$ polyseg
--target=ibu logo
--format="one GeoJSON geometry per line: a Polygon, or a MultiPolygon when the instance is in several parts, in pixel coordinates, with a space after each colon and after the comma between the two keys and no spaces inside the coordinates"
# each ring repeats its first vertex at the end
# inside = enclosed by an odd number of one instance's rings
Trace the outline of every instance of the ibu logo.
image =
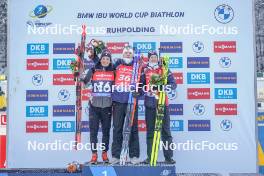
{"type": "Polygon", "coordinates": [[[170,123],[170,127],[171,131],[183,131],[183,120],[171,120],[170,123]]]}
{"type": "Polygon", "coordinates": [[[49,54],[49,44],[47,43],[29,43],[31,44],[27,44],[27,55],[42,55],[49,54]]]}
{"type": "Polygon", "coordinates": [[[48,106],[26,106],[26,117],[48,117],[48,106]]]}
{"type": "Polygon", "coordinates": [[[57,59],[53,59],[53,70],[70,70],[70,64],[76,59],[72,58],[68,58],[62,59],[64,58],[60,59],[56,58],[57,59]]]}
{"type": "Polygon", "coordinates": [[[208,72],[193,72],[191,73],[187,73],[187,83],[190,84],[210,84],[210,73],[208,72]]]}
{"type": "Polygon", "coordinates": [[[169,62],[169,68],[183,68],[183,58],[181,57],[170,57],[169,62]]]}
{"type": "Polygon", "coordinates": [[[237,99],[237,88],[215,88],[215,99],[237,99]]]}
{"type": "Polygon", "coordinates": [[[75,130],[75,122],[73,121],[53,121],[53,132],[74,132],[75,130]]]}
{"type": "Polygon", "coordinates": [[[156,43],[154,42],[134,42],[133,45],[134,48],[142,53],[148,53],[150,49],[151,50],[155,50],[156,48],[156,43]]]}

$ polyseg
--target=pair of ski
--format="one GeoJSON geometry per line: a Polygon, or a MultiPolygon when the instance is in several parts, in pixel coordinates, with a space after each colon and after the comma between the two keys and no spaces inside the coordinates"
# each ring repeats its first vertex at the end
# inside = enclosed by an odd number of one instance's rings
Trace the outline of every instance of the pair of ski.
{"type": "Polygon", "coordinates": [[[85,51],[86,33],[86,26],[84,25],[82,25],[82,30],[81,41],[80,46],[79,44],[76,50],[75,51],[76,56],[77,54],[77,59],[73,62],[71,64],[71,66],[70,66],[74,76],[75,85],[76,89],[76,105],[75,109],[76,115],[76,121],[75,142],[74,148],[77,149],[77,145],[81,142],[81,135],[82,121],[81,123],[82,117],[82,97],[81,99],[82,91],[82,87],[81,74],[83,73],[84,69],[84,55],[85,51]]]}
{"type": "MultiPolygon", "coordinates": [[[[120,157],[120,165],[125,165],[127,161],[129,150],[129,142],[131,131],[134,121],[134,115],[136,110],[137,98],[133,97],[133,93],[131,92],[130,91],[128,102],[126,114],[124,122],[123,131],[123,139],[121,152],[120,157]]],[[[138,82],[139,84],[142,68],[142,59],[139,52],[137,50],[133,61],[133,68],[131,81],[131,85],[137,86],[136,85],[138,82]]]]}
{"type": "MultiPolygon", "coordinates": [[[[160,144],[161,132],[164,116],[165,113],[164,113],[166,106],[166,94],[165,90],[161,90],[163,91],[158,92],[158,102],[156,114],[155,125],[154,132],[154,136],[152,145],[152,149],[150,161],[150,165],[152,166],[156,166],[158,157],[158,153],[160,144]]],[[[169,62],[169,56],[164,56],[161,61],[162,61],[162,85],[167,85],[167,81],[169,69],[168,70],[169,62]]]]}

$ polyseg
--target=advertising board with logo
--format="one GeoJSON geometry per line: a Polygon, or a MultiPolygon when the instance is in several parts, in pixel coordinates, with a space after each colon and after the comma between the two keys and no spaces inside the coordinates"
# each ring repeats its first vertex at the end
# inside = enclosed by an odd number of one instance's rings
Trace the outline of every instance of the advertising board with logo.
{"type": "MultiPolygon", "coordinates": [[[[238,0],[230,1],[187,1],[173,0],[153,2],[149,0],[143,1],[128,1],[124,7],[120,1],[106,1],[100,4],[83,0],[77,0],[73,3],[62,3],[56,0],[39,3],[30,1],[9,1],[9,52],[8,60],[9,72],[8,101],[9,99],[8,118],[8,152],[8,157],[7,165],[11,168],[36,168],[65,167],[66,163],[77,159],[81,163],[86,162],[92,156],[92,151],[65,151],[61,150],[55,152],[29,151],[27,147],[27,141],[35,141],[47,143],[59,140],[66,143],[75,140],[74,135],[78,128],[83,132],[81,138],[83,143],[89,142],[90,131],[89,102],[93,100],[90,84],[83,85],[83,90],[78,93],[82,100],[82,124],[76,124],[76,90],[74,77],[70,69],[72,61],[76,60],[76,49],[81,43],[81,24],[87,25],[86,48],[92,39],[102,40],[111,52],[113,62],[122,58],[123,48],[127,43],[142,54],[146,65],[149,50],[155,50],[160,58],[169,56],[169,76],[174,79],[177,85],[176,90],[168,91],[168,113],[171,119],[166,122],[170,129],[174,143],[190,140],[200,143],[205,140],[215,144],[220,143],[238,143],[237,150],[231,151],[206,149],[202,151],[196,150],[188,151],[174,150],[174,158],[177,162],[176,167],[178,173],[220,173],[224,171],[232,173],[256,173],[255,108],[254,66],[253,33],[253,8],[252,1],[246,0],[242,3],[238,0]],[[50,162],[50,157],[55,158],[54,162],[50,162]],[[41,158],[42,162],[34,162],[41,158]]],[[[144,105],[144,97],[141,95],[138,107],[138,124],[140,144],[140,160],[145,159],[147,147],[146,140],[147,123],[145,117],[146,109],[144,105]]],[[[83,76],[95,65],[94,61],[88,58],[88,53],[84,53],[84,65],[85,71],[83,76]]],[[[164,157],[160,152],[158,161],[163,161],[164,157]]],[[[133,70],[122,70],[127,74],[133,70]]],[[[5,119],[1,117],[1,124],[5,123],[5,119]]],[[[114,137],[110,136],[110,144],[114,137]]],[[[167,84],[172,85],[171,79],[167,84]]],[[[98,140],[102,137],[100,132],[98,140]]]]}

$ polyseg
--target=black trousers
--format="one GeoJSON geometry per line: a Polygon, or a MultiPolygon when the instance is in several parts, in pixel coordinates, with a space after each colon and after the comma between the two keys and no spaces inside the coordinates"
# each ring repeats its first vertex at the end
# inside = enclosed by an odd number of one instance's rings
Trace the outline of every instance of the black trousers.
{"type": "MultiPolygon", "coordinates": [[[[113,102],[113,134],[112,153],[112,157],[119,158],[120,158],[121,149],[122,149],[123,134],[123,130],[124,120],[126,115],[127,107],[127,103],[123,103],[113,102]]],[[[130,138],[129,143],[129,156],[130,158],[135,157],[139,157],[140,153],[139,148],[139,144],[138,125],[138,112],[137,107],[136,105],[136,110],[135,112],[133,124],[131,130],[130,138]]]]}
{"type": "Polygon", "coordinates": [[[97,139],[99,127],[99,126],[101,122],[102,132],[102,143],[104,144],[105,148],[106,149],[102,151],[108,151],[109,147],[109,141],[111,124],[112,108],[113,107],[109,107],[103,108],[95,107],[90,104],[89,113],[89,121],[90,135],[90,139],[92,151],[93,153],[97,152],[97,148],[98,138],[97,139]]]}
{"type": "MultiPolygon", "coordinates": [[[[151,158],[152,146],[154,135],[155,124],[156,114],[156,108],[152,108],[148,107],[145,106],[145,114],[147,133],[146,137],[147,145],[147,154],[149,159],[151,158]]],[[[162,127],[161,135],[161,139],[164,144],[164,145],[168,144],[168,146],[172,143],[172,138],[170,128],[170,121],[169,110],[167,106],[165,109],[165,110],[163,122],[162,127]]],[[[168,147],[168,150],[166,150],[163,146],[163,153],[166,160],[167,160],[173,157],[173,151],[168,147]]]]}

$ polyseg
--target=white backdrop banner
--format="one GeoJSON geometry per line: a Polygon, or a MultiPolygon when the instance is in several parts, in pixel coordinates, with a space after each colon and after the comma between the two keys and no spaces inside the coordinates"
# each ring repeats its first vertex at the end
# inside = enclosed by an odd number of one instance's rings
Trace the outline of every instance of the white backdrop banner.
{"type": "MultiPolygon", "coordinates": [[[[173,139],[174,158],[177,162],[176,166],[178,172],[242,172],[251,173],[256,172],[255,97],[254,77],[255,69],[254,65],[253,32],[253,6],[251,0],[235,0],[231,1],[223,0],[205,0],[201,1],[191,0],[146,1],[105,1],[100,2],[81,0],[49,0],[43,1],[9,0],[9,63],[9,79],[8,136],[8,167],[12,168],[65,167],[67,163],[74,161],[85,162],[90,160],[91,152],[89,143],[88,112],[89,90],[83,90],[83,123],[82,144],[77,152],[71,147],[75,132],[75,87],[69,65],[76,57],[73,52],[81,37],[81,24],[87,24],[87,41],[96,38],[104,41],[113,54],[113,58],[121,58],[122,48],[126,42],[139,50],[146,56],[148,51],[161,48],[161,55],[170,55],[170,68],[178,84],[177,91],[169,94],[170,102],[171,128],[173,139]]],[[[141,99],[139,109],[140,151],[142,160],[146,158],[146,125],[144,119],[144,108],[141,99]]],[[[162,150],[158,160],[163,161],[162,150]]],[[[101,141],[101,132],[98,139],[101,141]]],[[[87,61],[88,67],[91,62],[87,61]]]]}

